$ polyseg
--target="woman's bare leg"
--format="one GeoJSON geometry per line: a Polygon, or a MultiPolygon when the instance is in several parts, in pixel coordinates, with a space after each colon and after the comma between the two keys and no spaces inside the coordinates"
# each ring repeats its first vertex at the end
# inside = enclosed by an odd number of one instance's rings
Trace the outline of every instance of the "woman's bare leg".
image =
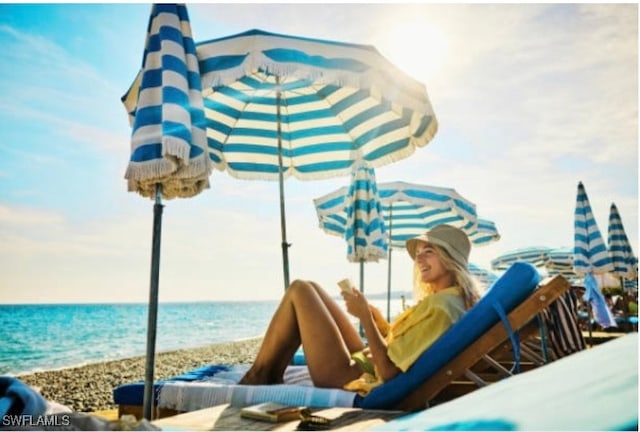
{"type": "Polygon", "coordinates": [[[282,376],[294,353],[302,342],[311,377],[315,385],[323,387],[339,387],[362,373],[357,365],[352,365],[350,359],[351,352],[364,348],[364,344],[346,315],[333,300],[317,284],[296,279],[288,288],[270,323],[255,362],[239,383],[244,384],[270,384],[282,382],[282,376]]]}

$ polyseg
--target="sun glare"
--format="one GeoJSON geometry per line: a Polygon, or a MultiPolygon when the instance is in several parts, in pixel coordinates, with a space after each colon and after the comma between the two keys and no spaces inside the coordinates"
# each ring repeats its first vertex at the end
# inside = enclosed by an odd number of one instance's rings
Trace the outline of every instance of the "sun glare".
{"type": "Polygon", "coordinates": [[[423,20],[412,19],[414,20],[399,20],[385,32],[385,46],[384,51],[389,60],[401,69],[416,79],[423,81],[431,81],[440,73],[446,59],[447,51],[447,41],[443,32],[435,26],[423,20]]]}

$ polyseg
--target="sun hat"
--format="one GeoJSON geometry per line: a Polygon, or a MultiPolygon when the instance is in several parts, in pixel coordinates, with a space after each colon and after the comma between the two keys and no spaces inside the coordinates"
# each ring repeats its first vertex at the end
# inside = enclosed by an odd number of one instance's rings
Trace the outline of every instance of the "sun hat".
{"type": "Polygon", "coordinates": [[[411,258],[415,260],[415,252],[418,242],[424,242],[433,244],[442,247],[457,263],[466,268],[468,264],[468,260],[471,248],[471,244],[466,234],[461,230],[450,225],[442,224],[435,227],[421,235],[410,239],[406,241],[406,248],[411,258]]]}

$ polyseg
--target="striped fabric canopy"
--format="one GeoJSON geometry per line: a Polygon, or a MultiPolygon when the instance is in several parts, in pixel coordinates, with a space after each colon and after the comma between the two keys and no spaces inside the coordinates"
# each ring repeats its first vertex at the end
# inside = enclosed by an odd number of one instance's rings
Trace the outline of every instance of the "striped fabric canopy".
{"type": "Polygon", "coordinates": [[[561,275],[571,282],[576,282],[579,276],[574,272],[573,265],[573,261],[574,253],[572,249],[566,248],[559,248],[557,249],[551,249],[547,254],[547,260],[545,263],[545,267],[549,276],[561,275]]]}
{"type": "Polygon", "coordinates": [[[388,240],[383,218],[381,214],[381,206],[375,176],[375,170],[363,161],[357,161],[353,168],[349,187],[342,187],[328,195],[314,200],[320,228],[327,233],[344,238],[347,243],[347,259],[351,262],[360,262],[360,290],[364,293],[364,262],[376,262],[381,258],[386,259],[388,247],[388,240]]]}
{"type": "Polygon", "coordinates": [[[488,270],[473,263],[469,263],[468,268],[471,274],[477,279],[479,284],[481,288],[485,290],[489,288],[498,277],[496,274],[488,270]]]}
{"type": "Polygon", "coordinates": [[[346,217],[347,223],[345,233],[345,239],[347,243],[347,257],[350,262],[364,262],[377,261],[381,258],[386,259],[388,247],[388,241],[386,237],[386,231],[381,213],[381,207],[375,177],[375,171],[362,161],[355,165],[351,176],[351,180],[346,197],[346,217]]]}
{"type": "MultiPolygon", "coordinates": [[[[259,30],[251,30],[246,32],[198,43],[196,48],[202,92],[207,141],[206,147],[210,161],[217,169],[227,171],[236,178],[279,181],[283,263],[285,290],[289,283],[288,244],[287,240],[283,181],[291,175],[303,181],[349,175],[355,160],[365,160],[374,168],[411,156],[416,148],[426,146],[437,132],[438,125],[424,85],[395,67],[372,46],[347,43],[271,33],[259,30]]],[[[135,94],[142,80],[134,81],[130,94],[135,94]]],[[[193,156],[200,156],[200,152],[194,149],[193,156]]]]}
{"type": "Polygon", "coordinates": [[[129,190],[155,199],[154,209],[147,339],[147,347],[143,404],[143,416],[150,421],[153,396],[155,349],[160,262],[160,248],[163,204],[161,198],[190,197],[209,187],[209,178],[212,168],[207,152],[204,118],[204,109],[198,64],[187,11],[184,5],[168,4],[154,4],[151,9],[141,69],[133,85],[122,98],[132,127],[130,159],[125,174],[129,190]]]}
{"type": "Polygon", "coordinates": [[[137,192],[146,197],[155,197],[157,183],[162,185],[162,196],[168,199],[176,197],[190,197],[209,187],[209,176],[211,172],[211,164],[208,158],[204,118],[204,108],[198,63],[186,8],[182,5],[168,4],[155,4],[152,8],[141,69],[134,83],[122,99],[127,110],[132,128],[130,160],[124,175],[128,182],[128,190],[137,192]]]}
{"type": "Polygon", "coordinates": [[[574,228],[574,270],[577,274],[582,275],[593,273],[601,273],[608,272],[613,270],[612,262],[600,231],[593,215],[587,194],[582,182],[579,182],[575,209],[574,228]]]}
{"type": "Polygon", "coordinates": [[[638,261],[633,252],[616,205],[612,203],[610,209],[608,229],[608,249],[612,260],[613,268],[612,273],[617,276],[625,278],[633,278],[637,277],[637,269],[638,261]]]}
{"type": "Polygon", "coordinates": [[[494,222],[483,218],[477,218],[477,230],[468,232],[467,233],[472,244],[476,246],[482,246],[490,244],[499,240],[501,237],[494,222]]]}
{"type": "MultiPolygon", "coordinates": [[[[500,236],[494,223],[485,219],[477,218],[475,205],[461,196],[453,189],[428,186],[396,181],[397,182],[378,183],[378,188],[384,220],[385,230],[391,237],[390,246],[395,249],[404,249],[406,240],[419,235],[439,224],[445,223],[459,227],[467,234],[474,245],[485,245],[499,240],[500,236]]],[[[348,187],[343,187],[313,200],[321,227],[324,231],[333,235],[343,236],[346,228],[345,199],[348,187]]]]}
{"type": "Polygon", "coordinates": [[[291,175],[302,180],[307,180],[349,175],[355,160],[362,159],[377,167],[405,158],[429,142],[437,131],[437,122],[424,85],[399,70],[371,46],[315,39],[250,30],[246,32],[197,44],[205,107],[209,153],[214,164],[237,178],[277,180],[282,165],[284,179],[291,175]],[[279,163],[279,144],[282,149],[282,161],[279,163]]]}
{"type": "Polygon", "coordinates": [[[513,264],[516,262],[521,261],[527,262],[536,267],[540,267],[544,266],[548,259],[548,254],[551,248],[539,246],[532,246],[534,247],[529,247],[512,250],[498,256],[491,261],[491,268],[498,271],[505,271],[513,264]]]}
{"type": "MultiPolygon", "coordinates": [[[[421,234],[439,224],[448,224],[460,228],[468,235],[477,234],[479,228],[475,204],[460,195],[454,189],[397,181],[382,183],[378,185],[385,221],[391,240],[391,247],[395,249],[404,249],[406,240],[421,234]]],[[[490,228],[490,223],[483,225],[483,229],[490,228]]]]}

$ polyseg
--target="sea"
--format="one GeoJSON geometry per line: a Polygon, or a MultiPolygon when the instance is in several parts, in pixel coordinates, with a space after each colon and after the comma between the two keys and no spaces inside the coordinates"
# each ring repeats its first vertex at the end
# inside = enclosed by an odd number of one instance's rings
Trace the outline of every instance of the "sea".
{"type": "MultiPolygon", "coordinates": [[[[14,375],[79,366],[91,363],[146,355],[148,316],[148,304],[130,304],[38,304],[0,305],[0,375],[14,375]]],[[[160,303],[157,310],[156,352],[193,348],[263,336],[279,301],[268,301],[247,301],[160,303]]],[[[387,301],[373,300],[370,302],[386,313],[387,301]]],[[[395,314],[402,306],[393,298],[389,309],[395,314]]]]}

